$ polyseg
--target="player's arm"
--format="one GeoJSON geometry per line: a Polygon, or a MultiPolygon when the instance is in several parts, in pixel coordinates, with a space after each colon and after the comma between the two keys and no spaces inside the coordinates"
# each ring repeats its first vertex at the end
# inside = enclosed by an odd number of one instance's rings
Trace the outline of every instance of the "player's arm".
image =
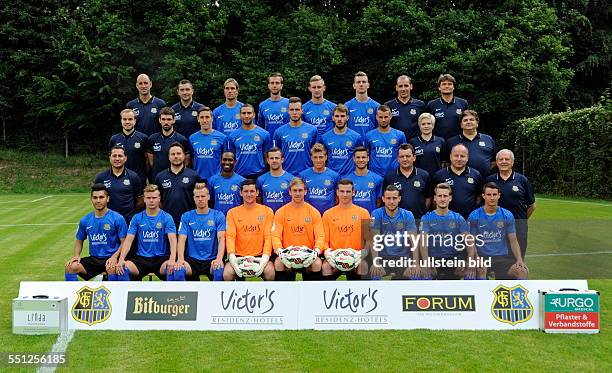
{"type": "Polygon", "coordinates": [[[185,250],[187,238],[187,235],[183,234],[179,234],[178,236],[178,240],[176,248],[177,259],[176,262],[175,269],[177,269],[183,266],[184,266],[185,258],[185,250]]]}
{"type": "Polygon", "coordinates": [[[151,170],[153,167],[154,158],[154,154],[150,152],[146,151],[148,152],[145,153],[146,155],[147,170],[151,170]]]}
{"type": "Polygon", "coordinates": [[[517,265],[525,267],[526,266],[524,262],[523,261],[520,249],[520,246],[515,232],[513,233],[508,233],[507,238],[508,236],[508,241],[511,247],[511,250],[516,260],[517,265]]]}
{"type": "Polygon", "coordinates": [[[217,234],[218,244],[218,248],[217,257],[212,261],[211,266],[214,268],[218,268],[223,266],[223,259],[225,254],[226,240],[226,232],[224,231],[218,231],[217,234]]]}
{"type": "Polygon", "coordinates": [[[319,256],[326,247],[325,242],[325,232],[321,216],[320,215],[317,210],[313,208],[313,218],[314,228],[315,242],[313,248],[319,256]]]}
{"type": "Polygon", "coordinates": [[[167,235],[170,247],[169,265],[173,266],[176,261],[177,249],[177,234],[175,233],[167,233],[167,235]]]}
{"type": "Polygon", "coordinates": [[[325,256],[327,256],[331,250],[330,249],[330,229],[331,231],[329,224],[329,210],[323,214],[322,220],[324,231],[324,244],[322,249],[324,250],[325,256]]]}
{"type": "Polygon", "coordinates": [[[284,228],[283,224],[284,218],[284,213],[285,209],[280,208],[276,213],[274,217],[274,223],[272,227],[272,248],[277,254],[279,250],[283,248],[282,239],[284,228]]]}
{"type": "Polygon", "coordinates": [[[263,255],[270,257],[272,250],[272,227],[274,220],[274,215],[271,209],[267,209],[266,217],[264,223],[264,238],[263,255]]]}
{"type": "Polygon", "coordinates": [[[120,248],[120,253],[116,268],[117,272],[117,274],[121,275],[124,273],[125,259],[125,258],[129,251],[134,240],[135,236],[134,234],[130,233],[128,233],[121,245],[120,248]]]}
{"type": "Polygon", "coordinates": [[[73,255],[71,258],[65,265],[67,268],[71,263],[76,262],[80,262],[80,256],[82,252],[83,248],[83,240],[76,239],[75,241],[73,255]]]}
{"type": "Polygon", "coordinates": [[[527,216],[528,218],[532,215],[536,208],[536,204],[534,201],[534,203],[528,206],[527,209],[527,216]]]}

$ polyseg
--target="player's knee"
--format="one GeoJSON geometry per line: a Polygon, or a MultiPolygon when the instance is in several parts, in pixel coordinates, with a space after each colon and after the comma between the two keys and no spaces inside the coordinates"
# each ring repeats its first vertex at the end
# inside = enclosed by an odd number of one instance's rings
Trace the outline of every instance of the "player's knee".
{"type": "Polygon", "coordinates": [[[268,263],[264,269],[263,276],[265,281],[273,281],[275,277],[275,270],[274,266],[270,263],[268,263]]]}
{"type": "Polygon", "coordinates": [[[65,272],[71,274],[76,274],[81,273],[79,272],[85,273],[85,271],[83,267],[80,263],[76,262],[72,262],[66,268],[65,272]]]}
{"type": "Polygon", "coordinates": [[[287,269],[280,259],[281,258],[277,257],[274,262],[274,269],[277,271],[283,271],[287,269]]]}
{"type": "Polygon", "coordinates": [[[313,272],[320,272],[322,269],[322,262],[320,258],[318,258],[310,265],[312,266],[308,267],[308,271],[313,272]]]}
{"type": "Polygon", "coordinates": [[[225,266],[223,274],[223,277],[224,281],[232,281],[234,280],[236,275],[234,270],[232,266],[228,263],[225,266]]]}

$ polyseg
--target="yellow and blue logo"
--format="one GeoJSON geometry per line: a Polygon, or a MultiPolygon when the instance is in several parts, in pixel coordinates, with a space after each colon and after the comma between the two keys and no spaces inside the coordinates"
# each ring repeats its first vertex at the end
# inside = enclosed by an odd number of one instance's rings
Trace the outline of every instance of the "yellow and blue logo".
{"type": "Polygon", "coordinates": [[[514,325],[528,321],[533,316],[534,310],[532,305],[528,297],[528,290],[521,285],[517,285],[513,287],[500,285],[493,290],[494,298],[491,308],[491,312],[494,318],[501,322],[514,325]]]}
{"type": "Polygon", "coordinates": [[[93,289],[88,286],[85,286],[77,291],[77,299],[72,308],[72,316],[75,321],[89,325],[92,325],[106,321],[111,315],[112,309],[109,297],[111,292],[103,286],[93,289]]]}

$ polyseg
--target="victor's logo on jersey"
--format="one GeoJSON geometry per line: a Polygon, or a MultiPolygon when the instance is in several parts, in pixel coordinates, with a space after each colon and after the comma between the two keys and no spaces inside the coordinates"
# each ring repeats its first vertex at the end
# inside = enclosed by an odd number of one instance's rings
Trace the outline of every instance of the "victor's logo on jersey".
{"type": "Polygon", "coordinates": [[[177,121],[181,120],[182,115],[179,113],[175,113],[175,120],[177,121]]]}
{"type": "Polygon", "coordinates": [[[87,286],[85,286],[77,291],[77,299],[74,304],[71,312],[72,316],[75,321],[89,325],[89,326],[106,321],[111,315],[112,309],[109,297],[111,292],[103,286],[93,289],[87,286]]]}
{"type": "Polygon", "coordinates": [[[448,225],[450,229],[452,229],[456,228],[456,223],[454,221],[450,221],[448,225]]]}
{"type": "Polygon", "coordinates": [[[303,150],[305,147],[305,142],[303,141],[290,141],[288,144],[289,153],[290,152],[294,151],[292,152],[303,150]]]}
{"type": "MultiPolygon", "coordinates": [[[[235,121],[233,122],[224,122],[223,125],[224,131],[232,131],[238,129],[239,125],[239,123],[235,121]]],[[[239,114],[237,114],[238,118],[236,119],[239,119],[239,114]]]]}
{"type": "Polygon", "coordinates": [[[296,234],[300,234],[305,232],[305,227],[303,225],[299,225],[297,226],[291,226],[291,229],[292,233],[296,234]]]}
{"type": "Polygon", "coordinates": [[[230,193],[218,193],[216,194],[217,198],[216,199],[221,202],[226,203],[230,203],[234,201],[234,195],[230,193]]]}
{"type": "MultiPolygon", "coordinates": [[[[277,114],[270,114],[267,116],[268,122],[282,122],[283,120],[283,115],[279,113],[277,114]]],[[[285,110],[286,112],[286,109],[285,110]]]]}
{"type": "MultiPolygon", "coordinates": [[[[211,156],[215,153],[214,152],[212,148],[197,148],[195,149],[194,149],[197,156],[202,156],[204,157],[211,156]]],[[[211,145],[215,145],[217,145],[216,144],[216,140],[213,140],[211,141],[211,145]],[[212,143],[214,141],[215,143],[215,144],[212,143]]]]}
{"type": "Polygon", "coordinates": [[[246,153],[253,153],[257,151],[257,144],[249,143],[243,143],[245,144],[241,144],[239,148],[240,148],[241,152],[246,153]]]}
{"type": "Polygon", "coordinates": [[[354,232],[354,226],[352,225],[338,225],[337,228],[338,232],[346,234],[346,233],[351,234],[354,232]]]}
{"type": "Polygon", "coordinates": [[[366,117],[359,116],[355,116],[353,119],[354,125],[357,126],[365,126],[369,125],[370,121],[370,118],[366,116],[366,117]]]}
{"type": "Polygon", "coordinates": [[[198,230],[193,230],[193,237],[196,239],[206,239],[211,237],[212,235],[211,230],[209,229],[200,229],[198,230]]]}
{"type": "MultiPolygon", "coordinates": [[[[275,201],[282,202],[283,198],[283,192],[281,191],[276,192],[270,191],[265,193],[265,200],[269,202],[275,201]]],[[[261,221],[263,220],[263,216],[261,216],[262,220],[260,220],[261,221]]],[[[259,217],[258,216],[258,221],[259,219],[259,217]]]]}
{"type": "Polygon", "coordinates": [[[159,237],[159,232],[157,231],[143,231],[142,234],[144,240],[157,240],[159,237]]]}
{"type": "Polygon", "coordinates": [[[102,243],[106,243],[107,241],[107,237],[106,233],[97,233],[89,236],[91,246],[92,245],[100,244],[102,243]]]}
{"type": "Polygon", "coordinates": [[[494,298],[491,308],[491,312],[494,318],[501,322],[514,325],[528,321],[532,316],[534,311],[531,303],[528,297],[528,290],[521,285],[517,285],[513,287],[508,287],[500,284],[493,292],[494,298]]]}
{"type": "Polygon", "coordinates": [[[377,156],[392,156],[393,150],[393,148],[391,147],[387,147],[379,146],[375,148],[375,152],[377,156]]]}
{"type": "Polygon", "coordinates": [[[310,196],[326,196],[327,194],[327,189],[325,188],[321,188],[316,187],[308,189],[308,192],[310,196]]]}
{"type": "Polygon", "coordinates": [[[315,126],[320,127],[326,124],[326,118],[322,117],[318,117],[316,118],[312,118],[311,120],[311,124],[315,126]]]}
{"type": "MultiPolygon", "coordinates": [[[[345,148],[333,148],[331,154],[332,157],[347,157],[349,152],[349,149],[345,148]]],[[[353,144],[349,141],[347,141],[347,146],[351,146],[353,144]]]]}
{"type": "Polygon", "coordinates": [[[400,192],[402,189],[402,184],[399,182],[394,182],[393,184],[400,192]]]}
{"type": "Polygon", "coordinates": [[[262,230],[261,229],[259,225],[243,225],[243,231],[249,233],[247,232],[254,233],[258,233],[262,230]]]}

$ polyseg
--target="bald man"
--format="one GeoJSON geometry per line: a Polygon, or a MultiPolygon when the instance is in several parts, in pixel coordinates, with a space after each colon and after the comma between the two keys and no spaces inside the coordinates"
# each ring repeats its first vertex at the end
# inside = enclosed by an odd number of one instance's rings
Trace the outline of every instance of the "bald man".
{"type": "Polygon", "coordinates": [[[136,117],[136,130],[149,136],[161,130],[158,123],[159,110],[166,106],[166,102],[163,100],[153,96],[151,93],[151,89],[153,85],[152,81],[147,74],[141,74],[137,76],[136,84],[136,88],[138,91],[138,97],[130,101],[126,104],[126,108],[132,109],[135,113],[136,117]]]}

